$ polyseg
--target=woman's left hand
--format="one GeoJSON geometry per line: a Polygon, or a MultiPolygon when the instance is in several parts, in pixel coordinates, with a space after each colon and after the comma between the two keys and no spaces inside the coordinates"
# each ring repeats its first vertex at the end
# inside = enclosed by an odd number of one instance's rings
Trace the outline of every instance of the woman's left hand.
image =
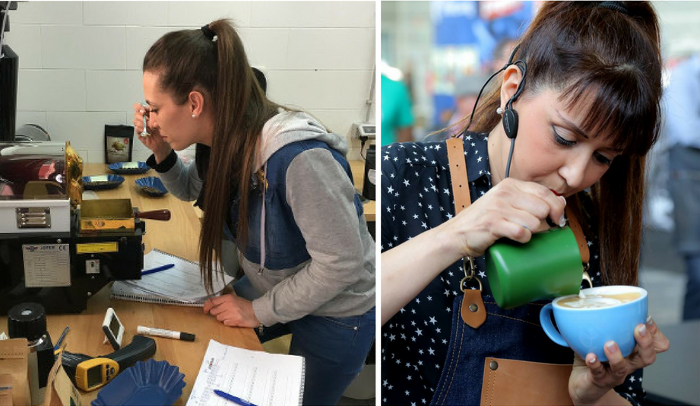
{"type": "Polygon", "coordinates": [[[611,392],[613,388],[623,383],[628,375],[639,369],[654,363],[657,354],[667,351],[670,343],[649,316],[645,324],[640,324],[635,328],[634,335],[637,344],[632,352],[627,358],[623,358],[617,344],[612,341],[606,343],[604,351],[609,361],[608,364],[601,363],[592,352],[587,355],[585,361],[576,354],[573,369],[569,381],[569,393],[574,405],[591,404],[596,404],[602,401],[604,396],[615,395],[611,392]]]}
{"type": "Polygon", "coordinates": [[[214,297],[206,301],[204,305],[203,311],[214,316],[226,326],[237,327],[245,327],[254,328],[259,326],[260,322],[255,315],[251,302],[241,298],[233,294],[227,294],[222,296],[214,297]]]}

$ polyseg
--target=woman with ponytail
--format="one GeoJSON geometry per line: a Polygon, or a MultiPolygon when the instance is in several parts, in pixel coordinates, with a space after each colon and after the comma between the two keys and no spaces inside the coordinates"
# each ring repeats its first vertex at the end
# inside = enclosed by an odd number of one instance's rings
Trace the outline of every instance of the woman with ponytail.
{"type": "Polygon", "coordinates": [[[335,404],[361,369],[375,336],[375,250],[345,156],[348,147],[345,138],[330,132],[308,113],[288,109],[269,100],[249,65],[241,38],[228,20],[217,20],[199,29],[172,32],[163,36],[148,50],[143,63],[143,87],[148,108],[135,103],[134,126],[141,135],[146,114],[148,135],[138,137],[153,153],[147,163],[157,170],[169,191],[182,200],[195,200],[204,213],[200,239],[200,266],[205,287],[211,291],[213,277],[220,277],[223,262],[226,273],[244,275],[234,285],[235,293],[207,300],[203,310],[228,326],[255,328],[262,342],[292,332],[291,353],[306,357],[305,404],[335,404]],[[184,165],[175,152],[196,144],[195,163],[184,165]]]}
{"type": "Polygon", "coordinates": [[[490,404],[495,397],[508,404],[639,404],[643,401],[642,369],[654,362],[656,355],[669,349],[669,342],[650,318],[634,327],[635,349],[624,359],[615,341],[605,343],[605,364],[591,352],[583,358],[551,341],[540,327],[539,312],[550,301],[538,301],[507,310],[496,305],[486,273],[485,251],[501,237],[526,244],[534,233],[566,224],[565,208],[582,226],[581,244],[590,254],[589,269],[593,285],[637,285],[640,249],[645,156],[657,138],[660,125],[661,72],[660,37],[656,13],[649,2],[544,2],[505,66],[493,76],[494,83],[470,116],[465,117],[457,141],[395,144],[382,148],[382,299],[382,397],[389,404],[490,404]],[[472,204],[456,213],[453,180],[461,175],[468,181],[472,204]],[[463,146],[467,172],[451,172],[447,145],[463,146]],[[480,289],[481,304],[463,312],[461,290],[480,289]],[[476,283],[463,287],[466,273],[461,258],[474,257],[476,283]],[[512,383],[495,389],[485,377],[504,376],[512,383]],[[468,315],[481,310],[484,318],[477,322],[468,315]],[[488,361],[496,358],[515,362],[488,361]]]}

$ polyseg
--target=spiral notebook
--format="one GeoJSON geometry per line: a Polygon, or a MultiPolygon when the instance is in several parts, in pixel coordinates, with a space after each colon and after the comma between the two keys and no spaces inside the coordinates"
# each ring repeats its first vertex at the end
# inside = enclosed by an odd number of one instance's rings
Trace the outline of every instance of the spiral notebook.
{"type": "Polygon", "coordinates": [[[225,345],[211,339],[186,406],[230,405],[231,403],[215,394],[214,390],[218,389],[257,406],[295,406],[302,405],[305,376],[305,367],[304,358],[300,356],[268,353],[261,351],[254,351],[225,345]]]}
{"type": "MultiPolygon", "coordinates": [[[[210,297],[205,290],[200,274],[199,265],[195,262],[155,249],[144,256],[144,269],[151,269],[172,263],[174,267],[163,271],[142,276],[141,280],[129,280],[115,281],[112,286],[110,297],[112,299],[185,306],[202,307],[206,300],[210,297]]],[[[234,279],[225,274],[223,280],[219,277],[213,277],[213,290],[217,295],[234,279]]]]}

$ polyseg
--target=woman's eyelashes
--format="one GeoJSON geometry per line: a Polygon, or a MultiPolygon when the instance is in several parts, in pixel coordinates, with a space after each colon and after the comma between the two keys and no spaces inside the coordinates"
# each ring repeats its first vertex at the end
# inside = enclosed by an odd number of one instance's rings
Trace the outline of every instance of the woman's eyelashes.
{"type": "Polygon", "coordinates": [[[610,159],[597,152],[595,152],[594,155],[595,158],[598,162],[607,166],[610,166],[612,161],[612,159],[610,159]]]}
{"type": "Polygon", "coordinates": [[[559,135],[554,126],[555,125],[552,125],[552,129],[555,141],[559,144],[565,146],[571,146],[575,145],[575,143],[577,142],[568,140],[559,135]]]}
{"type": "MultiPolygon", "coordinates": [[[[565,138],[558,134],[554,125],[552,125],[553,136],[555,141],[560,145],[568,147],[575,145],[577,141],[571,141],[565,138]]],[[[612,162],[612,159],[606,157],[598,152],[594,152],[594,158],[598,163],[603,165],[610,166],[612,162]]]]}

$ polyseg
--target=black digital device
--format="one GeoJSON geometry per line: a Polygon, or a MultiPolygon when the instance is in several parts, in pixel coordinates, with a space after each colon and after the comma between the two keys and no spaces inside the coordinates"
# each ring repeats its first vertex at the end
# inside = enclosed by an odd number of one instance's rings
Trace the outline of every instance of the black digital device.
{"type": "Polygon", "coordinates": [[[90,391],[98,388],[106,384],[122,371],[139,361],[153,356],[156,351],[156,342],[151,338],[140,335],[135,335],[131,343],[110,354],[96,357],[63,351],[62,355],[62,365],[68,375],[74,384],[79,388],[85,391],[90,391]]]}

